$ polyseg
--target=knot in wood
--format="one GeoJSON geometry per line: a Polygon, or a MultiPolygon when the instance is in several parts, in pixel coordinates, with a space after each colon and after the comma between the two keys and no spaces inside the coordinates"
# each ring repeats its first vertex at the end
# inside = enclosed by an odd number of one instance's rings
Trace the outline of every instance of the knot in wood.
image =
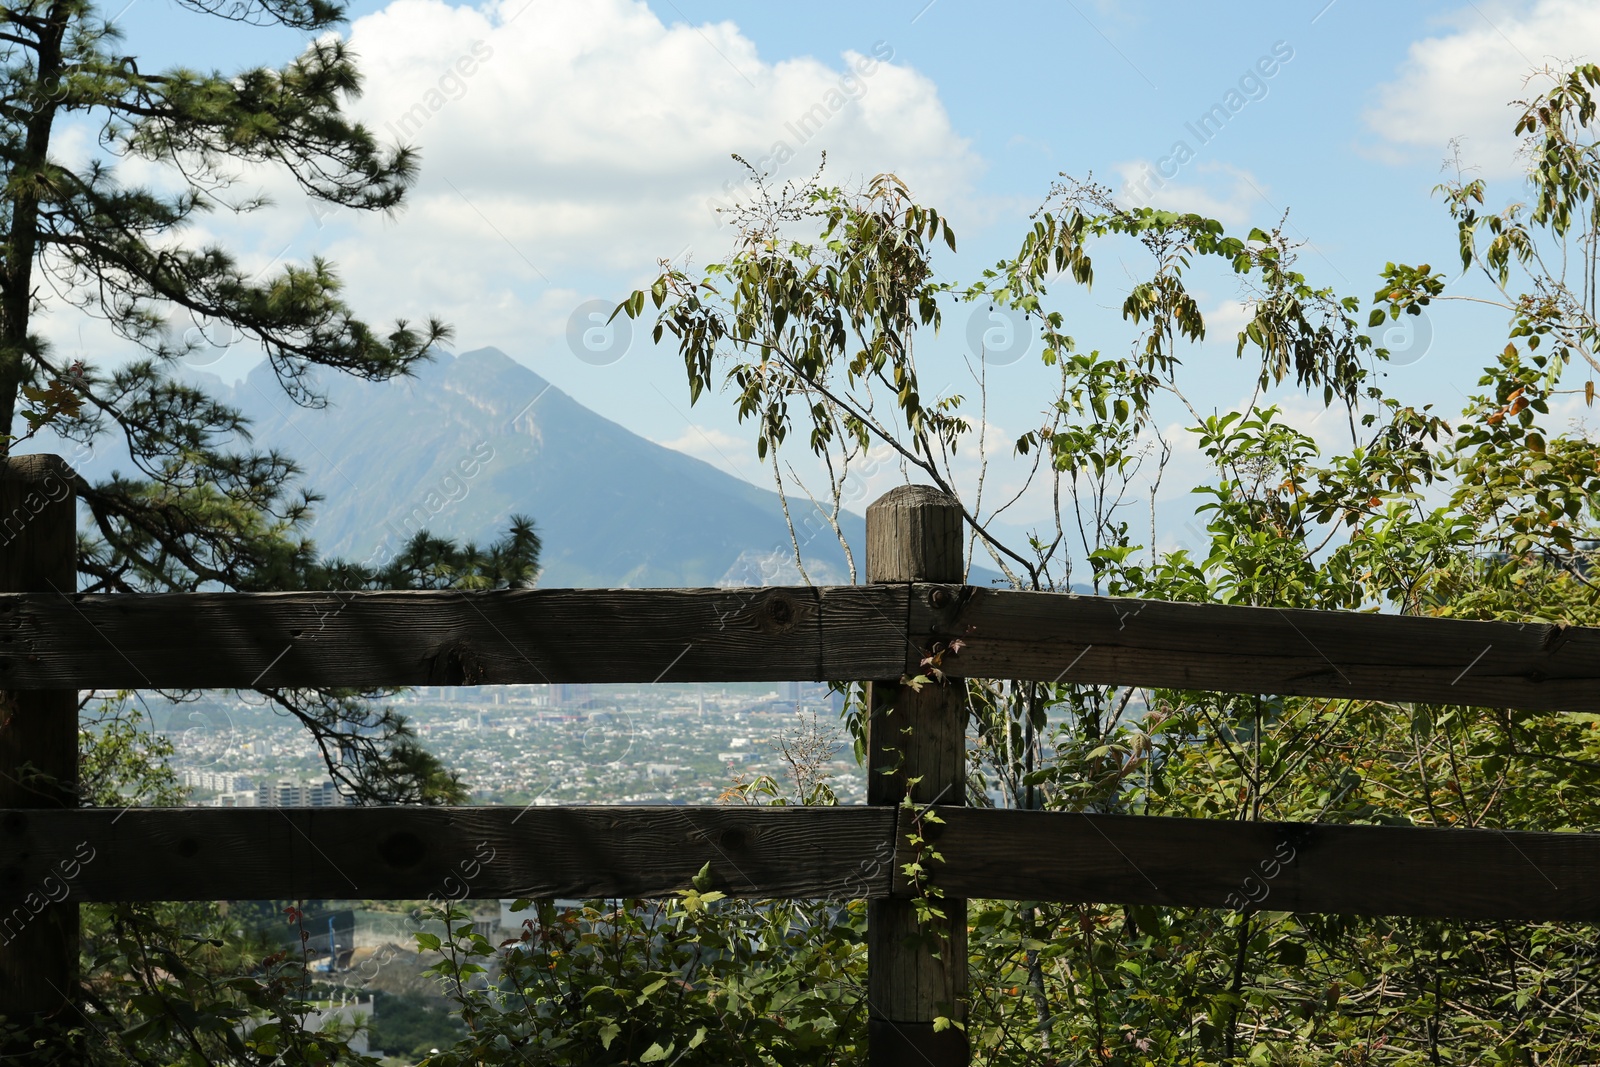
{"type": "Polygon", "coordinates": [[[1286,846],[1295,852],[1294,862],[1298,863],[1298,854],[1312,845],[1316,835],[1313,827],[1306,824],[1288,824],[1280,827],[1280,847],[1286,846]]]}
{"type": "Polygon", "coordinates": [[[433,657],[429,675],[430,684],[457,686],[482,684],[487,675],[487,668],[476,653],[465,643],[457,643],[443,649],[433,657]]]}
{"type": "Polygon", "coordinates": [[[1556,623],[1547,627],[1541,642],[1543,648],[1546,653],[1553,653],[1569,638],[1569,626],[1564,623],[1556,623]]]}
{"type": "Polygon", "coordinates": [[[761,609],[761,627],[765,632],[772,633],[784,632],[792,627],[796,621],[797,611],[795,603],[787,594],[773,593],[768,595],[761,609]]]}
{"type": "Polygon", "coordinates": [[[386,838],[379,844],[379,853],[383,860],[392,867],[405,868],[413,866],[422,860],[428,851],[425,845],[414,833],[400,832],[386,838]]]}

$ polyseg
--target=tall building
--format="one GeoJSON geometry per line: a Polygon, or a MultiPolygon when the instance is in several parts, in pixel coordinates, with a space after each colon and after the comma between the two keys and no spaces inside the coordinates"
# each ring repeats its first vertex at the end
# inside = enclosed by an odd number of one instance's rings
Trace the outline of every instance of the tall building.
{"type": "Polygon", "coordinates": [[[561,683],[550,685],[550,697],[552,706],[563,708],[580,708],[589,705],[592,701],[591,685],[587,683],[561,683]]]}
{"type": "Polygon", "coordinates": [[[225,793],[252,790],[256,785],[250,777],[236,773],[199,770],[191,768],[185,768],[179,772],[180,783],[186,788],[208,790],[225,793]]]}
{"type": "Polygon", "coordinates": [[[352,804],[352,799],[339,792],[335,783],[330,779],[308,784],[284,777],[264,791],[263,806],[280,807],[332,807],[352,804]]]}

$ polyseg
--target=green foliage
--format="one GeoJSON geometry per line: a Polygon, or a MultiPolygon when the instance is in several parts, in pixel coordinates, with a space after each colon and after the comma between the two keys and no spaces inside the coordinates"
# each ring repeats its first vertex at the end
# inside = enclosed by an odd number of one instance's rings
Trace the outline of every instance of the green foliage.
{"type": "MultiPolygon", "coordinates": [[[[173,321],[190,320],[260,347],[292,401],[319,406],[318,375],[340,372],[379,381],[410,373],[450,331],[438,321],[373,328],[344,302],[337,272],[320,258],[265,273],[248,271],[225,248],[199,243],[192,236],[211,211],[248,212],[264,202],[235,192],[241,166],[281,166],[313,201],[360,210],[392,211],[416,177],[415,153],[385,146],[343,112],[361,81],[345,42],[323,33],[282,69],[148,71],[119,48],[119,33],[88,0],[23,0],[0,9],[0,459],[46,430],[88,456],[101,447],[128,458],[128,469],[96,482],[75,473],[72,486],[90,519],[78,542],[79,588],[91,592],[308,589],[328,593],[328,615],[337,614],[351,590],[400,587],[482,589],[531,585],[540,544],[529,520],[517,518],[504,538],[484,548],[419,534],[396,558],[355,562],[322,559],[306,533],[316,499],[298,488],[299,468],[287,456],[254,448],[243,416],[173,370],[199,343],[173,321]],[[130,362],[113,353],[66,364],[39,337],[37,317],[64,311],[96,316],[144,353],[130,362]],[[51,147],[69,122],[90,130],[98,147],[82,165],[67,165],[51,147]]],[[[3,1037],[31,1044],[37,1062],[128,1064],[375,1063],[350,1052],[346,1035],[307,1032],[311,988],[303,958],[237,942],[221,904],[84,905],[82,989],[59,1018],[3,1037]]],[[[267,690],[262,695],[309,728],[336,780],[364,801],[440,803],[464,799],[459,780],[416,743],[403,718],[381,703],[389,691],[267,690]]],[[[103,704],[82,736],[82,799],[103,806],[178,802],[181,794],[164,762],[171,752],[122,696],[103,704]]],[[[345,21],[344,5],[323,0],[181,0],[190,10],[244,23],[320,32],[345,21]]]]}
{"type": "MultiPolygon", "coordinates": [[[[1592,124],[1600,67],[1545,73],[1546,91],[1520,104],[1517,128],[1529,150],[1532,203],[1483,216],[1484,182],[1457,180],[1439,188],[1458,228],[1464,276],[1450,279],[1427,264],[1386,263],[1370,303],[1317,286],[1300,273],[1281,228],[1233,238],[1213,219],[1116,205],[1103,187],[1068,180],[1057,186],[1015,255],[964,287],[935,266],[937,236],[954,245],[944,221],[886,175],[854,195],[812,184],[770,193],[740,216],[742,241],[700,280],[669,269],[650,290],[658,326],[680,342],[694,398],[728,382],[741,416],[760,420],[763,454],[799,430],[830,463],[848,459],[839,441],[886,450],[913,476],[960,497],[981,547],[1018,588],[1067,589],[1078,566],[1094,591],[1132,598],[1122,624],[1133,627],[1144,598],[1588,625],[1600,623],[1595,566],[1600,537],[1600,442],[1553,415],[1563,395],[1593,405],[1594,382],[1570,380],[1596,361],[1600,160],[1592,124]],[[1059,502],[1053,520],[1021,544],[1006,543],[991,526],[1011,505],[964,492],[948,460],[957,449],[986,446],[961,397],[924,405],[915,337],[963,300],[1022,310],[1037,326],[1058,385],[1035,428],[1014,442],[1022,482],[1059,502]],[[1390,354],[1365,331],[1462,300],[1498,305],[1507,314],[1507,337],[1484,346],[1480,390],[1454,419],[1385,396],[1372,373],[1390,354]],[[1234,351],[1250,361],[1255,393],[1240,410],[1204,415],[1184,394],[1186,348],[1207,335],[1190,277],[1203,266],[1236,279],[1247,314],[1234,351]],[[1120,309],[1133,337],[1124,354],[1079,350],[1046,284],[1090,286],[1100,248],[1144,253],[1150,272],[1131,282],[1120,309]],[[1164,553],[1143,542],[1130,520],[1153,499],[1172,446],[1162,435],[1177,404],[1212,473],[1195,488],[1198,543],[1164,553]],[[1286,420],[1274,395],[1294,388],[1318,397],[1350,427],[1350,446],[1335,455],[1286,420]]],[[[1290,845],[1243,871],[1229,911],[972,901],[970,915],[972,995],[966,1022],[979,1062],[1002,1064],[1590,1064],[1599,1021],[1588,994],[1600,976],[1593,926],[1297,915],[1273,910],[1273,880],[1294,853],[1290,845]]],[[[1586,831],[1600,829],[1600,717],[1560,712],[995,681],[969,684],[974,796],[995,787],[1015,807],[1228,819],[1586,831]]],[[[923,880],[933,857],[919,854],[901,873],[923,880]]],[[[932,929],[938,896],[921,900],[932,929]]],[[[643,314],[643,292],[619,310],[643,314]]]]}
{"type": "MultiPolygon", "coordinates": [[[[119,1067],[155,1064],[251,1066],[269,1062],[300,1067],[323,1067],[340,1063],[376,1067],[376,1060],[350,1052],[348,1033],[314,1031],[305,1024],[314,996],[301,952],[264,952],[235,935],[227,904],[219,903],[81,904],[80,989],[73,1003],[52,1019],[23,1026],[0,1020],[0,1040],[10,1050],[28,1047],[27,1063],[119,1067]]],[[[148,720],[124,693],[84,710],[80,728],[80,785],[85,802],[99,806],[174,805],[186,795],[166,761],[174,752],[169,741],[150,732],[148,720]]],[[[93,854],[74,854],[84,865],[96,862],[93,854]]]]}
{"type": "MultiPolygon", "coordinates": [[[[491,588],[532,584],[540,547],[528,520],[516,519],[505,539],[485,549],[420,535],[396,558],[360,563],[322,560],[305,533],[317,498],[298,489],[299,467],[284,454],[254,449],[242,415],[172,370],[218,329],[262,350],[292,401],[320,407],[319,375],[337,372],[380,381],[410,373],[450,331],[440,321],[376,328],[354,315],[333,266],[319,259],[265,273],[248,271],[225,248],[197,243],[191,236],[211,211],[248,212],[265,202],[236,191],[241,166],[279,166],[314,201],[356,210],[393,211],[416,177],[417,158],[410,148],[385,146],[343,110],[362,83],[345,41],[321,34],[281,69],[148,71],[120,48],[120,34],[88,0],[27,0],[0,10],[0,158],[6,178],[0,192],[0,455],[46,429],[88,454],[100,447],[128,455],[132,469],[96,482],[75,476],[73,486],[92,519],[80,538],[81,589],[96,592],[394,588],[491,588]],[[96,316],[145,354],[129,362],[102,358],[63,364],[37,336],[36,318],[64,310],[96,316]],[[78,167],[63,163],[50,146],[68,122],[94,129],[100,150],[78,167]],[[199,335],[173,323],[202,323],[199,335]]],[[[387,694],[268,689],[263,695],[312,731],[336,779],[355,795],[374,801],[451,800],[461,796],[450,775],[417,746],[401,718],[375,702],[387,694]]],[[[342,24],[346,8],[326,0],[186,0],[191,11],[258,25],[317,31],[342,24]]]]}
{"type": "MultiPolygon", "coordinates": [[[[1038,326],[1056,387],[1015,449],[1025,477],[1060,501],[1051,522],[1018,545],[994,532],[1007,505],[962,498],[982,548],[1019,588],[1069,589],[1077,565],[1095,590],[1128,598],[1127,627],[1145,598],[1597,625],[1598,444],[1552,417],[1557,397],[1595,394],[1571,377],[1595,358],[1600,160],[1592,135],[1597,67],[1555,72],[1516,123],[1530,150],[1533,203],[1483,215],[1484,183],[1457,179],[1440,188],[1457,228],[1465,278],[1391,262],[1369,303],[1308,281],[1281,227],[1235,236],[1203,216],[1118,207],[1103,187],[1068,180],[1055,188],[1014,256],[965,286],[943,280],[934,258],[956,243],[946,221],[888,174],[854,194],[812,182],[767,191],[738,215],[740,244],[701,278],[668,269],[650,289],[658,333],[678,340],[694,399],[726,384],[769,460],[795,434],[830,464],[881,447],[918,478],[960,496],[950,457],[984,440],[963,396],[925,399],[915,342],[956,304],[981,301],[1022,311],[1038,326]],[[1454,420],[1386,398],[1370,373],[1389,355],[1365,330],[1477,296],[1467,283],[1483,284],[1508,317],[1507,337],[1485,347],[1481,390],[1454,420]],[[1235,279],[1248,314],[1233,348],[1256,392],[1240,411],[1202,415],[1184,394],[1185,358],[1207,330],[1191,280],[1204,269],[1235,279]],[[1164,553],[1140,541],[1131,519],[1171,454],[1162,430],[1169,405],[1183,409],[1213,475],[1196,489],[1200,544],[1164,553]],[[1100,249],[1140,252],[1149,266],[1120,304],[1132,340],[1124,353],[1078,349],[1049,285],[1091,286],[1100,249]],[[1293,389],[1319,398],[1350,425],[1351,447],[1331,455],[1271,401],[1293,389]]],[[[438,326],[377,337],[338,303],[336,278],[320,262],[255,283],[218,249],[155,255],[154,239],[219,201],[223,160],[279,161],[322,200],[382,210],[397,202],[413,166],[337,114],[355,74],[338,46],[317,46],[280,72],[145,75],[104,51],[114,37],[77,2],[8,8],[13,87],[0,292],[0,400],[80,439],[124,433],[139,473],[79,490],[95,517],[81,565],[96,589],[307,588],[330,592],[395,585],[481,589],[527,582],[539,547],[525,520],[486,552],[419,537],[395,561],[321,562],[299,531],[313,501],[292,491],[293,464],[276,454],[235,453],[239,416],[164,374],[158,308],[167,302],[232,323],[264,344],[291,395],[314,404],[316,366],[385,378],[421,359],[438,326]],[[110,373],[58,367],[28,331],[30,272],[40,263],[78,281],[150,359],[110,373]],[[117,185],[106,166],[65,172],[36,135],[63,109],[106,112],[105,143],[158,161],[199,160],[199,181],[175,199],[117,185]]],[[[1600,963],[1591,926],[1300,915],[1274,910],[1273,882],[1294,851],[1288,844],[1246,870],[1226,911],[973,901],[968,915],[972,1002],[951,1009],[984,1063],[1578,1065],[1592,1062],[1600,963]]],[[[1030,808],[1230,819],[1588,831],[1600,830],[1600,717],[1563,712],[999,681],[971,685],[974,792],[1030,808]]],[[[530,916],[514,939],[492,946],[454,905],[440,909],[444,932],[417,936],[467,1035],[429,1063],[859,1063],[865,1026],[863,905],[724,900],[708,868],[677,899],[523,904],[530,916]]],[[[88,909],[83,1011],[38,1039],[63,1063],[88,1046],[106,1063],[357,1062],[339,1036],[304,1032],[311,991],[303,961],[230,941],[219,904],[88,909]]],[[[275,695],[378,795],[448,796],[452,781],[360,694],[275,695]]],[[[87,740],[86,790],[103,802],[159,801],[171,788],[160,750],[116,704],[87,740]]],[[[917,818],[904,867],[935,949],[947,915],[927,876],[940,856],[917,818]]],[[[736,785],[729,800],[831,803],[822,778],[797,776],[792,798],[772,778],[736,785]]],[[[314,2],[245,8],[252,16],[299,26],[337,22],[341,10],[314,2]]],[[[917,684],[941,684],[949,648],[929,648],[917,684]]],[[[643,291],[618,310],[643,314],[643,291]]]]}
{"type": "Polygon", "coordinates": [[[375,1017],[370,1041],[372,1048],[415,1062],[426,1058],[432,1049],[448,1047],[460,1041],[464,1035],[464,1026],[449,1010],[449,1003],[416,994],[392,994],[380,993],[375,996],[375,1017]]]}
{"type": "MultiPolygon", "coordinates": [[[[860,1063],[865,1052],[865,901],[735,900],[714,889],[713,865],[707,863],[679,896],[664,900],[591,900],[574,909],[548,900],[518,900],[513,910],[528,913],[518,933],[496,946],[474,931],[465,911],[452,903],[433,908],[446,934],[418,933],[418,948],[441,953],[431,970],[470,1031],[466,1040],[426,1062],[432,1067],[487,1063],[568,1064],[642,1063],[799,1065],[860,1063]]],[[[777,739],[788,782],[766,775],[733,783],[723,802],[777,806],[838,804],[826,781],[838,736],[813,718],[777,739]]],[[[860,872],[865,885],[890,861],[887,854],[860,872]]]]}
{"type": "Polygon", "coordinates": [[[426,1061],[432,1067],[498,1062],[538,1064],[821,1064],[857,1062],[864,1044],[865,902],[734,901],[708,889],[708,871],[695,888],[670,901],[592,901],[577,909],[559,909],[550,901],[519,901],[529,915],[519,935],[496,947],[474,932],[460,909],[439,913],[451,930],[446,940],[418,934],[419,946],[445,954],[434,970],[454,999],[471,1034],[465,1042],[426,1061]]]}

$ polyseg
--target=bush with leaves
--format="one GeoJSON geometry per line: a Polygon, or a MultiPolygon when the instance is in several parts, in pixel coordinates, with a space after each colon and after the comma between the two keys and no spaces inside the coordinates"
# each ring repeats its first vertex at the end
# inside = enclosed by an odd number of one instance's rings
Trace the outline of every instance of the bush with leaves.
{"type": "Polygon", "coordinates": [[[496,947],[458,909],[439,915],[451,925],[448,939],[419,934],[419,945],[445,953],[435,968],[471,1033],[465,1042],[426,1061],[439,1067],[486,1063],[571,1064],[838,1064],[855,1062],[864,1045],[865,902],[735,901],[709,890],[710,874],[704,870],[692,890],[672,899],[591,901],[578,908],[559,908],[551,901],[520,901],[529,916],[518,935],[496,947]]]}
{"type": "MultiPolygon", "coordinates": [[[[1308,280],[1282,225],[1237,237],[1203,216],[1119,206],[1107,188],[1068,179],[1056,186],[1017,253],[963,286],[935,265],[939,245],[955,246],[947,221],[888,174],[853,192],[809,182],[766,188],[735,213],[739,243],[698,278],[671,266],[618,310],[635,316],[654,303],[657,334],[679,344],[694,400],[727,387],[770,462],[796,437],[823,462],[832,496],[816,505],[831,515],[868,448],[961,501],[978,554],[1020,589],[1089,589],[1123,597],[1596,625],[1600,620],[1594,561],[1600,542],[1600,445],[1582,424],[1558,426],[1556,404],[1593,404],[1600,301],[1600,147],[1593,130],[1600,66],[1544,71],[1545,91],[1521,104],[1516,128],[1530,157],[1531,202],[1484,215],[1485,183],[1457,175],[1439,188],[1458,230],[1463,275],[1453,279],[1427,265],[1387,264],[1370,302],[1308,280]],[[1016,437],[1007,495],[994,496],[984,353],[970,353],[978,405],[955,393],[928,402],[918,346],[952,307],[975,302],[1020,310],[1037,329],[1056,384],[1033,426],[1016,437]],[[1499,305],[1509,319],[1506,335],[1483,346],[1481,388],[1455,419],[1386,396],[1374,372],[1390,354],[1365,331],[1454,302],[1499,305]],[[1207,336],[1192,278],[1235,278],[1247,316],[1235,346],[1249,400],[1236,410],[1207,416],[1187,391],[1192,347],[1207,336]],[[1100,251],[1145,255],[1150,274],[1131,283],[1120,309],[1133,334],[1124,355],[1078,348],[1053,285],[1090,286],[1100,251]],[[1198,442],[1212,473],[1198,488],[1199,544],[1157,551],[1153,511],[1173,444],[1164,436],[1175,411],[1198,442]],[[1285,418],[1277,394],[1317,396],[1349,431],[1349,449],[1335,454],[1285,418]],[[996,532],[1029,488],[1052,504],[1050,517],[1021,543],[996,532]],[[958,476],[957,450],[974,453],[979,480],[958,476]]],[[[1590,924],[1488,923],[1292,914],[1273,910],[1271,878],[1242,875],[1234,908],[1223,911],[973,901],[971,1039],[980,1062],[1003,1064],[1593,1064],[1600,952],[1590,924]]],[[[973,795],[1027,808],[1231,819],[1589,831],[1600,829],[1600,717],[1581,713],[999,681],[969,684],[973,795]]]]}
{"type": "MultiPolygon", "coordinates": [[[[687,891],[671,899],[590,900],[577,907],[561,907],[551,900],[518,900],[512,911],[528,913],[516,934],[496,946],[475,930],[465,909],[449,904],[434,909],[447,935],[418,934],[419,948],[442,953],[432,971],[471,1032],[468,1040],[426,1062],[432,1067],[509,1063],[544,1064],[820,1065],[861,1063],[865,1053],[865,901],[737,900],[710,889],[712,864],[706,864],[687,891]]],[[[769,805],[837,805],[826,770],[837,750],[837,732],[809,717],[774,738],[789,781],[765,775],[729,786],[724,802],[769,805]]],[[[862,871],[863,885],[882,867],[862,871]]]]}
{"type": "MultiPolygon", "coordinates": [[[[26,1048],[28,1063],[128,1067],[161,1064],[252,1066],[270,1062],[307,1067],[344,1063],[376,1067],[377,1061],[350,1051],[350,1033],[311,1030],[305,1023],[317,998],[302,951],[263,951],[237,937],[225,902],[81,904],[82,936],[79,991],[52,1019],[21,1025],[0,1021],[0,1045],[14,1055],[26,1048]]],[[[80,728],[80,785],[86,803],[101,807],[168,806],[182,803],[186,794],[167,762],[174,752],[170,741],[150,730],[148,716],[126,692],[86,705],[80,728]]]]}

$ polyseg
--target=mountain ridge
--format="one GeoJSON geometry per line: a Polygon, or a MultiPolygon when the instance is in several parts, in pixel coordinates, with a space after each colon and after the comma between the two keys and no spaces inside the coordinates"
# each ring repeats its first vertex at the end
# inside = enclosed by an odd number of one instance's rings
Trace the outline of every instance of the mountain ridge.
{"type": "MultiPolygon", "coordinates": [[[[322,553],[368,558],[395,551],[406,537],[425,527],[435,534],[484,541],[506,528],[513,513],[531,516],[545,545],[540,583],[547,586],[694,586],[799,583],[779,497],[690,456],[653,442],[580,404],[547,380],[495,348],[480,348],[453,356],[441,354],[407,378],[375,384],[328,374],[317,383],[328,399],[328,409],[299,408],[285,399],[265,363],[218,394],[248,415],[257,446],[281,449],[302,464],[307,487],[324,495],[311,534],[322,553]]],[[[807,571],[815,582],[849,581],[844,554],[826,526],[806,545],[807,571]]],[[[864,519],[844,512],[840,523],[857,557],[864,542],[864,519]]]]}

